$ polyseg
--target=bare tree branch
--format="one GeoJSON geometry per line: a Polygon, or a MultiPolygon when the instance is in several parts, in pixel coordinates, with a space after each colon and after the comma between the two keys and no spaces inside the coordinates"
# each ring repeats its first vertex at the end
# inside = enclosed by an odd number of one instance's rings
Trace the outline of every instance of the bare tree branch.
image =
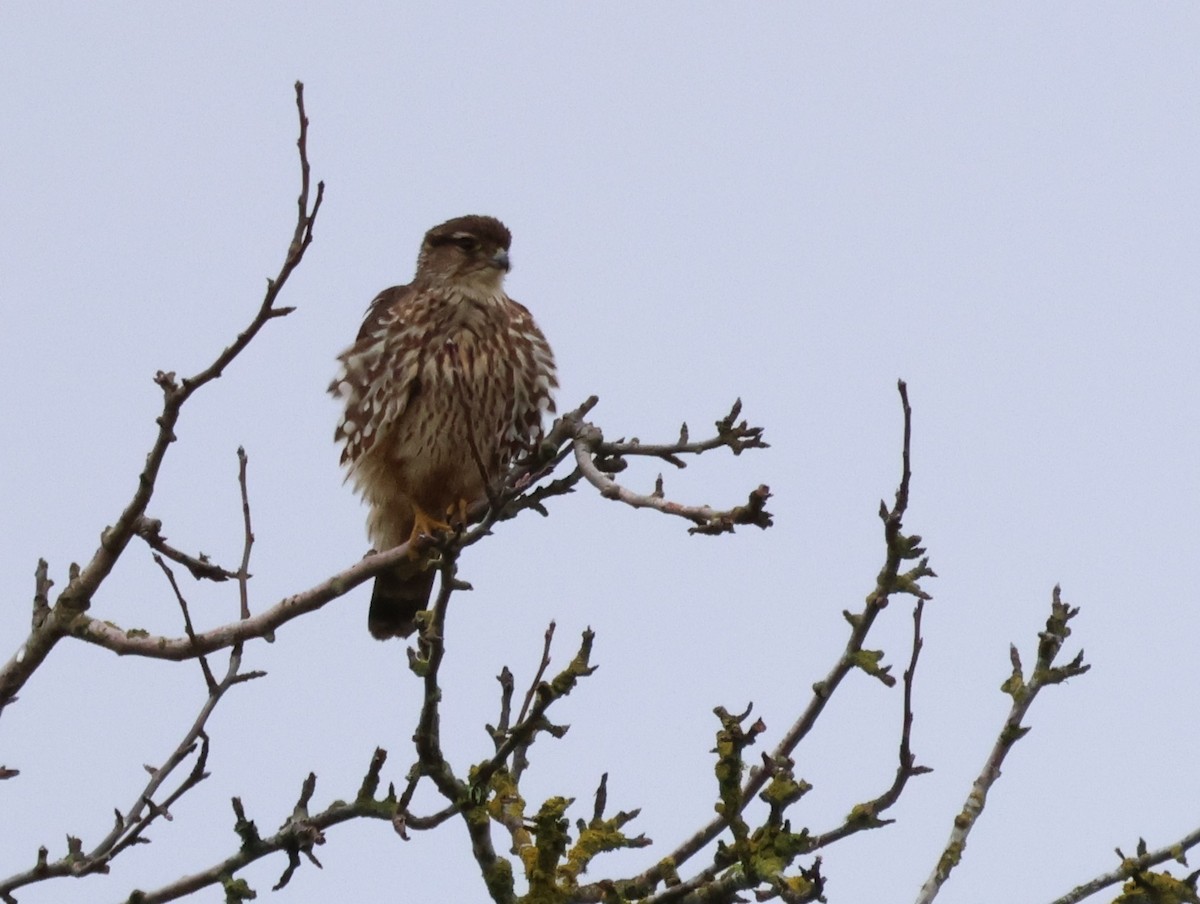
{"type": "Polygon", "coordinates": [[[912,699],[914,677],[923,641],[921,634],[921,621],[926,600],[919,598],[913,610],[913,640],[909,665],[903,676],[903,710],[901,736],[899,744],[899,761],[893,782],[889,788],[873,800],[855,806],[842,825],[813,837],[812,850],[818,850],[857,832],[890,824],[894,820],[882,819],[881,814],[892,807],[899,799],[909,779],[933,771],[926,767],[917,765],[911,749],[911,734],[914,717],[912,699]]]}
{"type": "Polygon", "coordinates": [[[550,653],[556,625],[552,620],[545,631],[542,657],[533,679],[526,693],[518,718],[518,722],[524,721],[529,711],[531,703],[543,676],[551,661],[550,653]]]}
{"type": "Polygon", "coordinates": [[[135,533],[162,556],[186,567],[194,578],[222,582],[235,577],[237,573],[228,571],[212,562],[202,553],[196,556],[192,556],[170,545],[161,534],[162,523],[158,520],[142,516],[135,525],[135,533]]]}
{"type": "MultiPolygon", "coordinates": [[[[235,883],[243,892],[243,899],[253,897],[253,892],[244,881],[232,878],[238,870],[255,861],[278,852],[289,852],[289,870],[284,874],[288,879],[298,863],[299,853],[307,851],[311,856],[311,846],[322,842],[324,830],[353,819],[363,818],[393,820],[394,802],[376,802],[368,796],[362,796],[349,803],[337,801],[316,815],[307,815],[309,801],[315,788],[315,776],[309,775],[292,815],[274,835],[262,839],[252,821],[247,820],[240,800],[234,797],[233,806],[237,819],[235,827],[241,843],[237,852],[199,872],[188,875],[152,891],[134,891],[126,900],[128,904],[161,904],[181,898],[212,885],[230,886],[235,883]],[[291,859],[293,853],[297,859],[294,865],[291,859]]],[[[376,750],[362,785],[371,787],[376,783],[386,755],[376,750]]]]}
{"type": "MultiPolygon", "coordinates": [[[[173,573],[162,558],[157,554],[152,557],[164,573],[174,593],[183,615],[185,632],[190,641],[195,642],[195,634],[187,603],[176,581],[173,573]]],[[[205,655],[201,653],[197,656],[208,688],[211,692],[217,685],[205,655]]]]}
{"type": "Polygon", "coordinates": [[[304,614],[318,609],[395,564],[406,559],[410,547],[407,543],[393,549],[368,556],[349,568],[306,590],[285,598],[266,610],[242,619],[196,634],[194,640],[187,637],[164,637],[150,634],[140,629],[123,629],[109,621],[104,621],[85,615],[79,617],[71,630],[72,636],[123,655],[134,655],[157,659],[183,660],[245,642],[250,639],[270,636],[279,627],[304,614]]]}
{"type": "MultiPolygon", "coordinates": [[[[1186,852],[1200,845],[1200,827],[1173,843],[1155,851],[1148,851],[1144,841],[1139,841],[1137,856],[1128,859],[1119,849],[1115,852],[1122,861],[1119,868],[1096,877],[1076,887],[1066,894],[1054,900],[1051,904],[1076,904],[1106,888],[1144,873],[1152,867],[1170,861],[1176,861],[1186,866],[1186,852]]],[[[1197,874],[1192,872],[1186,879],[1194,894],[1197,874]]],[[[1156,900],[1148,897],[1147,901],[1156,900]]]]}
{"type": "Polygon", "coordinates": [[[716,534],[730,532],[738,525],[754,525],[764,529],[772,525],[772,516],[764,507],[771,494],[767,486],[761,485],[751,492],[747,504],[720,511],[707,505],[688,506],[664,498],[661,474],[652,493],[640,494],[618,484],[610,475],[624,469],[626,456],[636,455],[659,457],[680,468],[686,466],[680,455],[695,454],[721,447],[731,448],[735,455],[748,448],[767,448],[762,439],[763,428],[749,426],[745,420],[735,423],[742,406],[739,398],[726,417],[716,422],[717,434],[710,440],[690,443],[686,423],[681,429],[679,441],[672,444],[643,444],[638,440],[609,443],[604,441],[602,432],[594,425],[582,424],[574,433],[573,448],[577,471],[606,498],[618,500],[636,508],[650,508],[693,521],[692,533],[716,534]]]}
{"type": "Polygon", "coordinates": [[[278,296],[311,243],[315,221],[323,199],[324,185],[318,182],[315,200],[310,203],[310,169],[307,157],[307,120],[303,98],[303,84],[296,82],[295,91],[300,127],[298,146],[301,169],[301,190],[298,200],[298,215],[291,242],[277,277],[270,279],[260,307],[248,326],[208,366],[191,377],[177,381],[174,374],[160,371],[154,378],[163,393],[163,408],[157,419],[159,430],[138,479],[137,488],[113,525],[102,531],[100,544],[88,564],[71,575],[71,579],[52,607],[0,671],[0,709],[17,693],[59,640],[75,630],[75,623],[89,607],[93,597],[141,525],[167,451],[176,438],[174,430],[183,406],[193,393],[218,377],[244,350],[268,321],[291,313],[292,308],[275,306],[278,296]]]}
{"type": "Polygon", "coordinates": [[[690,442],[687,424],[682,425],[678,441],[670,444],[643,444],[637,438],[629,441],[605,442],[600,444],[597,451],[604,456],[621,456],[634,455],[658,457],[679,468],[686,468],[686,462],[678,456],[686,454],[696,455],[718,448],[728,448],[736,455],[749,448],[769,448],[769,444],[762,440],[763,428],[749,426],[747,420],[737,421],[742,409],[742,400],[738,398],[726,416],[716,422],[717,434],[710,439],[698,442],[690,442]]]}
{"type": "MultiPolygon", "coordinates": [[[[239,464],[238,479],[243,519],[243,553],[239,568],[235,575],[238,580],[240,612],[241,621],[250,619],[249,598],[249,563],[254,540],[248,494],[247,475],[248,460],[244,447],[238,446],[237,455],[239,464]]],[[[240,653],[240,648],[235,648],[236,652],[240,653]]]]}
{"type": "Polygon", "coordinates": [[[1021,723],[1033,702],[1043,688],[1086,673],[1091,666],[1083,664],[1082,651],[1071,661],[1059,667],[1053,664],[1070,632],[1068,624],[1080,611],[1062,602],[1058,586],[1053,591],[1051,613],[1044,631],[1040,632],[1036,663],[1032,674],[1027,678],[1022,673],[1020,657],[1015,645],[1011,646],[1012,674],[1001,688],[1013,698],[1010,711],[987,759],[968,796],[961,812],[955,817],[950,837],[934,870],[916,898],[917,904],[928,904],[934,900],[953,869],[961,860],[970,832],[983,811],[989,791],[1001,774],[1001,766],[1014,744],[1030,730],[1021,723]]]}

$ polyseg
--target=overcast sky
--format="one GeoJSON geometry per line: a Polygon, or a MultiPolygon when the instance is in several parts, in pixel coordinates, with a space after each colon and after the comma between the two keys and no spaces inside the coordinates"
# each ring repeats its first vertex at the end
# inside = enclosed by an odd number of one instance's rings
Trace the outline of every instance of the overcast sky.
{"type": "MultiPolygon", "coordinates": [[[[0,477],[0,659],[10,656],[27,630],[36,559],[46,557],[60,589],[128,499],[156,426],[155,370],[197,371],[249,320],[290,239],[298,184],[292,82],[306,82],[313,173],[328,185],[312,248],[282,298],[298,311],[270,326],[224,377],[188,403],[151,509],[173,541],[234,567],[241,543],[234,450],[246,446],[256,533],[252,605],[257,611],[350,565],[365,551],[364,511],[340,478],[327,382],[375,292],[410,278],[422,232],[452,215],[489,213],[514,232],[509,292],[532,309],[560,360],[562,408],[598,393],[595,419],[610,435],[672,440],[685,419],[697,437],[740,396],[773,448],[739,457],[712,455],[665,479],[668,496],[729,506],[761,482],[772,486],[776,527],[719,538],[687,537],[684,524],[579,493],[503,528],[464,557],[461,574],[477,588],[453,601],[445,670],[444,739],[459,769],[486,755],[502,665],[529,681],[547,622],[557,619],[561,664],[590,624],[600,669],[556,713],[571,733],[534,747],[527,797],[577,796],[582,817],[605,770],[612,808],[635,808],[655,847],[595,862],[594,877],[632,872],[660,858],[713,814],[713,706],[757,706],[773,746],[844,645],[843,609],[859,606],[883,560],[878,502],[895,492],[902,429],[895,380],[906,378],[915,410],[910,530],[924,535],[937,573],[916,691],[915,753],[934,773],[911,782],[890,826],[823,851],[830,902],[909,902],[929,872],[1007,711],[1008,643],[1032,657],[1055,582],[1081,611],[1068,652],[1083,646],[1094,670],[1039,700],[942,901],[975,904],[1047,901],[1117,862],[1112,848],[1171,842],[1200,823],[1195,674],[1200,297],[1200,10],[1190,4],[706,4],[41,3],[0,5],[0,415],[7,426],[0,477]]],[[[314,806],[353,795],[376,744],[391,751],[384,778],[403,781],[419,696],[400,643],[378,644],[366,634],[366,587],[246,649],[246,664],[271,676],[235,690],[212,720],[211,776],[107,876],[24,889],[21,902],[109,902],[210,865],[236,848],[228,797],[237,794],[264,832],[282,823],[310,769],[319,776],[314,806]]],[[[29,868],[41,843],[60,857],[68,832],[94,845],[191,723],[205,693],[198,667],[120,660],[105,651],[63,642],[2,718],[0,761],[22,773],[1,785],[0,876],[29,868]]],[[[274,857],[245,872],[264,900],[486,900],[460,823],[402,844],[382,822],[339,827],[284,892],[268,893],[285,864],[274,857]]],[[[853,674],[796,760],[815,790],[792,810],[793,823],[824,831],[891,782],[900,716],[900,693],[853,674]]],[[[94,603],[95,616],[176,636],[178,609],[144,549],[134,546],[94,603]]],[[[908,657],[909,608],[900,601],[883,615],[875,641],[899,673],[908,657]]],[[[198,621],[210,626],[236,617],[235,590],[185,585],[198,621]]],[[[632,487],[649,490],[657,468],[627,472],[632,487]]]]}

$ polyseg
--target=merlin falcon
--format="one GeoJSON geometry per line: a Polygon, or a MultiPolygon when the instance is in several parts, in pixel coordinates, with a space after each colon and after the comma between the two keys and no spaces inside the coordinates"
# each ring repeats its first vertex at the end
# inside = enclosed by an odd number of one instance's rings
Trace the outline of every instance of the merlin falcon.
{"type": "MultiPolygon", "coordinates": [[[[370,304],[355,342],[338,357],[342,368],[328,389],[346,408],[334,434],[348,478],[369,507],[367,531],[374,548],[381,551],[466,521],[469,506],[487,498],[488,487],[502,478],[513,461],[531,449],[541,436],[543,412],[554,412],[553,392],[557,385],[553,352],[527,309],[507,296],[502,284],[509,267],[510,232],[497,218],[474,215],[452,219],[426,232],[412,283],[383,290],[370,304]]],[[[367,624],[374,638],[407,637],[415,630],[415,615],[428,606],[435,570],[413,560],[376,577],[367,624]]]]}

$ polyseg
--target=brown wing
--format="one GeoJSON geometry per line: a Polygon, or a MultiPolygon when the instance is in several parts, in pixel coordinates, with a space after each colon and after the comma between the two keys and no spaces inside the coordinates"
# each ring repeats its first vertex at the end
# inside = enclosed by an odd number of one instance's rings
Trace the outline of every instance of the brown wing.
{"type": "Polygon", "coordinates": [[[356,337],[356,342],[360,342],[366,337],[380,328],[392,307],[401,302],[411,289],[411,285],[391,287],[380,292],[367,307],[362,324],[356,337]]]}
{"type": "Polygon", "coordinates": [[[343,465],[355,462],[374,446],[379,436],[387,431],[403,414],[415,394],[419,391],[421,298],[411,284],[384,289],[370,304],[355,343],[340,355],[341,370],[329,386],[328,392],[345,403],[345,413],[335,429],[335,441],[345,444],[340,459],[343,465]]]}

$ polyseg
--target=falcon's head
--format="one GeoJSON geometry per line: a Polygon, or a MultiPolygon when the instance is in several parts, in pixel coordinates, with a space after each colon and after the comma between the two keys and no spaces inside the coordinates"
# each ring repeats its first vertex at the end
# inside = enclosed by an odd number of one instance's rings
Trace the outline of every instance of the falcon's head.
{"type": "Polygon", "coordinates": [[[463,287],[492,294],[498,291],[509,266],[508,250],[511,242],[511,232],[498,220],[489,216],[471,215],[452,219],[431,229],[425,235],[417,265],[417,277],[457,283],[463,287]]]}

